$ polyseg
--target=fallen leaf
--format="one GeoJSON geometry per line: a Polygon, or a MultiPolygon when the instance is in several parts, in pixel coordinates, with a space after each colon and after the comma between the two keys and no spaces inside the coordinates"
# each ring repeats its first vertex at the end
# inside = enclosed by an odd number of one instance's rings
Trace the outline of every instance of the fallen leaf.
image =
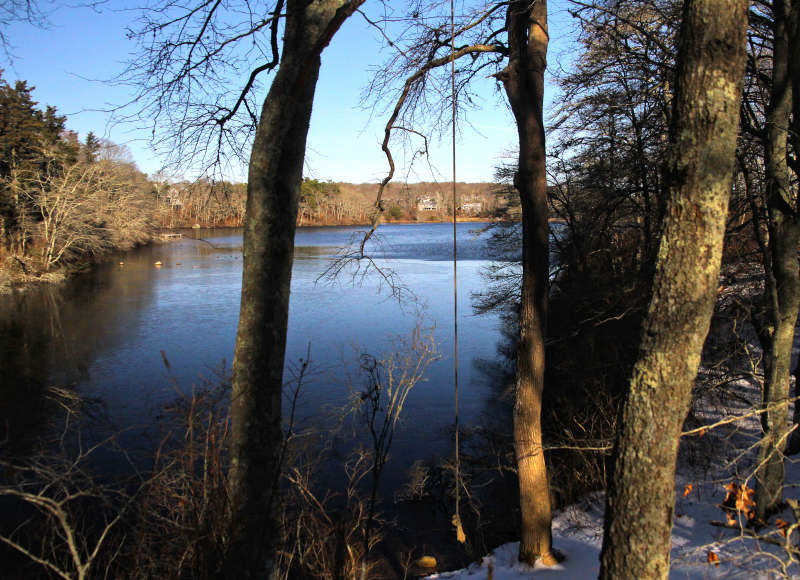
{"type": "Polygon", "coordinates": [[[709,564],[713,564],[718,567],[719,567],[720,564],[718,555],[716,553],[712,551],[708,551],[707,556],[707,561],[709,564]]]}
{"type": "Polygon", "coordinates": [[[693,488],[693,484],[689,483],[691,484],[687,484],[685,488],[683,493],[683,497],[686,497],[692,492],[693,488]]]}

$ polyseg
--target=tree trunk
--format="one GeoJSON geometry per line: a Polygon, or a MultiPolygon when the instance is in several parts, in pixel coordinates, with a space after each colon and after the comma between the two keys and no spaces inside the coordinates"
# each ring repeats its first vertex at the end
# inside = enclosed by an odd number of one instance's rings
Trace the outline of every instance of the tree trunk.
{"type": "MultiPolygon", "coordinates": [[[[789,32],[789,72],[792,90],[792,118],[791,133],[793,147],[796,153],[800,144],[800,2],[794,2],[790,9],[789,32]]],[[[796,427],[790,438],[788,453],[793,454],[800,452],[800,402],[795,402],[794,406],[793,423],[796,427]]],[[[789,219],[790,229],[795,237],[793,248],[797,247],[799,222],[797,192],[791,199],[789,219]]],[[[796,368],[795,373],[795,396],[800,396],[800,382],[796,368]]],[[[795,273],[797,273],[797,265],[795,261],[795,273]]],[[[794,173],[800,175],[796,168],[794,173]]]]}
{"type": "Polygon", "coordinates": [[[549,236],[546,171],[545,138],[543,122],[543,93],[548,37],[546,0],[536,2],[512,1],[508,8],[509,61],[507,66],[498,76],[502,81],[515,117],[519,136],[519,160],[514,182],[521,198],[523,233],[522,280],[521,307],[519,317],[520,338],[518,348],[516,398],[514,410],[514,435],[520,491],[521,526],[520,561],[532,564],[538,559],[549,565],[555,563],[551,550],[551,506],[547,473],[542,444],[541,416],[545,361],[545,340],[549,273],[549,236]]]}
{"type": "Polygon", "coordinates": [[[613,480],[608,491],[600,577],[609,580],[668,578],[674,498],[674,474],[679,440],[710,319],[716,293],[738,127],[740,98],[744,66],[748,3],[744,0],[688,0],[684,6],[677,69],[677,80],[671,132],[671,156],[666,210],[652,285],[652,293],[616,443],[613,480]]]}
{"type": "Polygon", "coordinates": [[[272,574],[279,532],[276,515],[278,504],[277,492],[282,444],[282,383],[295,227],[306,140],[322,51],[343,22],[363,1],[319,0],[308,3],[301,0],[287,0],[283,51],[281,62],[263,106],[250,158],[243,251],[243,275],[240,314],[233,365],[230,487],[231,499],[231,546],[226,558],[226,576],[230,578],[262,578],[272,574]]]}
{"type": "Polygon", "coordinates": [[[765,373],[763,403],[771,409],[762,416],[763,435],[758,464],[762,466],[757,473],[757,516],[763,519],[781,503],[784,479],[784,451],[787,443],[788,421],[788,404],[792,349],[796,322],[800,305],[800,280],[798,276],[797,248],[799,239],[787,157],[787,149],[792,98],[792,90],[789,74],[789,34],[790,0],[776,0],[773,4],[773,57],[771,93],[766,120],[765,157],[769,240],[769,258],[765,264],[766,283],[764,296],[768,315],[768,338],[764,361],[765,373]]]}

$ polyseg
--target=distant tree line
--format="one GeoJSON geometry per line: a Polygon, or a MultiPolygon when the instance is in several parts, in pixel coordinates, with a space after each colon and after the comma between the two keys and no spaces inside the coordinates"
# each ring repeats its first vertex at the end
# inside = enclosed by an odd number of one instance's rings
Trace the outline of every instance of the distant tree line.
{"type": "MultiPolygon", "coordinates": [[[[160,174],[155,176],[153,184],[159,209],[159,222],[169,227],[214,226],[240,227],[244,224],[247,184],[212,180],[204,178],[194,181],[174,181],[160,174]]],[[[298,204],[297,226],[323,225],[359,225],[368,223],[374,208],[374,184],[354,184],[306,177],[302,180],[298,204]]],[[[440,221],[452,216],[452,205],[441,184],[429,183],[397,184],[389,189],[383,201],[385,218],[389,221],[440,221]]],[[[505,198],[498,194],[498,185],[491,183],[468,184],[459,182],[459,217],[492,219],[501,213],[506,204],[505,198]]]]}

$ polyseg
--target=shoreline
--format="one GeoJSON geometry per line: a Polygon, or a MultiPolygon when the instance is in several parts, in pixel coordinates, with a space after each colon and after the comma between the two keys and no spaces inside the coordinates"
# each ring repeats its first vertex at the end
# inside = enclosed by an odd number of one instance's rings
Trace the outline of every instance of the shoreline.
{"type": "MultiPolygon", "coordinates": [[[[163,231],[172,232],[181,230],[204,229],[242,229],[244,225],[234,225],[221,224],[217,225],[183,225],[164,228],[163,231]]],[[[379,225],[414,225],[437,224],[452,224],[452,219],[438,220],[389,220],[381,221],[379,225]]],[[[299,224],[295,227],[301,228],[312,227],[368,227],[372,224],[368,222],[361,222],[359,223],[309,223],[299,224]]],[[[459,217],[456,223],[498,223],[509,222],[520,223],[519,219],[506,220],[489,217],[459,217]]],[[[548,219],[548,223],[566,223],[565,219],[552,217],[548,219]]]]}
{"type": "MultiPolygon", "coordinates": [[[[161,230],[166,232],[183,230],[202,229],[241,229],[245,225],[234,225],[220,224],[218,225],[200,225],[196,227],[193,225],[187,225],[168,227],[161,230]]],[[[414,225],[437,224],[452,224],[452,219],[445,220],[382,220],[379,225],[414,225]]],[[[308,223],[298,224],[296,228],[315,227],[369,227],[372,225],[368,222],[357,222],[353,223],[308,223]]],[[[459,217],[457,223],[491,223],[505,221],[489,217],[459,217]]]]}
{"type": "MultiPolygon", "coordinates": [[[[54,270],[37,274],[27,271],[27,264],[15,256],[8,256],[0,266],[0,296],[40,284],[61,284],[74,276],[90,271],[96,266],[106,261],[108,255],[118,252],[122,252],[145,246],[172,243],[174,239],[164,238],[164,234],[184,232],[199,229],[242,229],[243,225],[216,224],[212,225],[199,225],[195,224],[160,228],[154,232],[148,241],[131,248],[116,248],[109,251],[106,255],[82,262],[73,266],[67,266],[54,270]],[[19,262],[19,267],[8,267],[14,261],[19,262]]],[[[382,221],[380,225],[411,225],[452,224],[452,219],[440,220],[400,220],[382,221]]],[[[335,224],[323,223],[298,225],[297,228],[317,228],[370,227],[371,223],[345,223],[335,224]]],[[[458,217],[457,223],[498,223],[506,221],[492,217],[458,217]]],[[[558,218],[550,218],[548,222],[557,223],[564,221],[558,218]]],[[[520,220],[507,220],[517,222],[520,220]]]]}

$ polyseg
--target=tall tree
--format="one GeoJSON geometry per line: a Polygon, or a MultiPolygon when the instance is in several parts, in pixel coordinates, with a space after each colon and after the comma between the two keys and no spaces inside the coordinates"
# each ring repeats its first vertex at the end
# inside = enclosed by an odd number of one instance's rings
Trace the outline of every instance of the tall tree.
{"type": "MultiPolygon", "coordinates": [[[[797,160],[797,153],[800,149],[800,2],[794,1],[790,10],[789,29],[790,40],[789,45],[789,69],[792,94],[792,116],[790,128],[791,144],[797,160]]],[[[790,436],[788,452],[793,454],[800,453],[800,405],[796,402],[794,406],[793,424],[797,426],[790,436]]],[[[792,200],[794,229],[800,221],[800,194],[796,191],[795,196],[792,200]]],[[[795,367],[795,396],[800,395],[800,366],[795,367]]],[[[795,175],[800,176],[800,165],[795,161],[793,168],[795,175]]]]}
{"type": "Polygon", "coordinates": [[[320,0],[309,3],[299,0],[288,0],[282,60],[262,109],[250,159],[243,252],[243,280],[240,313],[233,367],[231,472],[230,477],[234,523],[231,577],[241,567],[254,578],[270,567],[277,538],[276,499],[282,432],[281,413],[284,360],[295,230],[306,142],[322,51],[343,22],[364,1],[320,0]]]}
{"type": "Polygon", "coordinates": [[[622,415],[622,422],[615,447],[614,476],[608,492],[600,578],[607,579],[668,578],[669,556],[674,500],[674,475],[680,431],[690,405],[690,397],[715,299],[739,121],[739,105],[744,67],[748,1],[686,0],[683,10],[671,128],[667,202],[648,308],[639,349],[622,415]]]}
{"type": "Polygon", "coordinates": [[[549,566],[556,563],[551,551],[551,513],[550,494],[542,442],[541,419],[545,364],[545,345],[549,267],[549,235],[545,135],[543,116],[544,75],[547,64],[548,33],[546,0],[531,3],[523,0],[510,2],[507,10],[508,64],[497,76],[502,82],[516,121],[519,140],[519,157],[514,183],[521,200],[523,237],[522,278],[514,419],[514,438],[520,488],[521,536],[519,559],[531,564],[540,559],[549,566]]]}
{"type": "MultiPolygon", "coordinates": [[[[450,63],[457,60],[461,66],[452,70],[458,90],[457,103],[468,103],[473,90],[472,81],[486,69],[494,69],[494,77],[502,83],[517,124],[519,140],[519,160],[514,182],[521,199],[523,219],[522,306],[519,315],[520,341],[518,349],[517,388],[514,416],[515,444],[519,475],[522,534],[520,559],[531,564],[539,559],[548,564],[556,563],[551,552],[551,506],[542,442],[541,405],[545,363],[545,337],[549,267],[549,238],[543,109],[544,76],[549,38],[546,0],[515,1],[483,4],[460,15],[451,33],[449,9],[437,14],[434,2],[425,7],[423,19],[419,5],[414,5],[408,19],[410,29],[400,42],[392,42],[398,52],[373,82],[371,89],[383,96],[397,80],[402,84],[386,125],[383,145],[391,169],[378,190],[374,225],[379,221],[384,187],[392,179],[395,167],[390,147],[393,132],[407,137],[425,135],[441,130],[444,107],[438,95],[450,93],[450,63]],[[422,128],[420,119],[426,117],[433,120],[433,127],[422,128]]],[[[455,108],[455,118],[446,119],[455,123],[464,110],[455,108]]],[[[363,258],[363,245],[352,256],[363,258]]]]}
{"type": "MultiPolygon", "coordinates": [[[[612,0],[573,1],[575,18],[579,19],[581,53],[568,73],[560,76],[559,111],[554,123],[557,128],[551,154],[561,159],[558,182],[573,185],[573,192],[556,207],[579,203],[582,210],[565,214],[570,232],[568,243],[573,244],[579,267],[591,261],[595,249],[588,245],[624,230],[623,238],[638,245],[632,263],[626,267],[645,278],[651,274],[664,204],[664,177],[678,25],[680,18],[680,5],[677,1],[649,0],[629,4],[612,0]]],[[[600,242],[607,248],[614,244],[610,240],[600,242]]]]}
{"type": "Polygon", "coordinates": [[[784,479],[784,455],[788,433],[788,403],[792,353],[796,325],[800,303],[800,279],[797,252],[800,239],[800,225],[798,221],[796,188],[792,188],[789,166],[787,162],[790,118],[792,110],[792,81],[789,73],[790,49],[790,34],[795,34],[790,23],[792,0],[774,0],[772,8],[772,73],[769,104],[767,108],[764,141],[767,205],[768,251],[764,256],[765,280],[764,300],[767,314],[766,328],[762,334],[765,345],[763,402],[767,409],[762,418],[764,432],[759,455],[760,468],[757,473],[757,515],[763,519],[781,503],[784,479]]]}
{"type": "Polygon", "coordinates": [[[155,139],[176,156],[207,170],[223,161],[227,149],[243,155],[242,144],[253,140],[249,160],[240,315],[233,366],[231,461],[229,477],[232,509],[230,544],[223,573],[229,578],[257,578],[271,576],[280,531],[276,520],[278,475],[282,436],[281,423],[282,384],[294,235],[307,134],[322,52],[344,21],[362,4],[364,0],[278,0],[269,9],[246,1],[243,8],[219,2],[199,2],[181,7],[167,0],[143,15],[138,35],[144,55],[125,73],[128,80],[140,83],[144,111],[169,124],[155,139]],[[277,68],[259,116],[254,98],[258,74],[277,68]],[[230,91],[231,79],[246,65],[250,73],[242,88],[230,91]]]}

